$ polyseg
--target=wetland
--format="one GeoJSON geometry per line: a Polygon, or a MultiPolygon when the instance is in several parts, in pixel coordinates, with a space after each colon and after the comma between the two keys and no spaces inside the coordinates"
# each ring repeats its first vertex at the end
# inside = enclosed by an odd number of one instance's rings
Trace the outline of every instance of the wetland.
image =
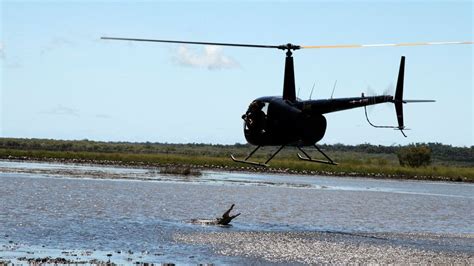
{"type": "Polygon", "coordinates": [[[18,263],[57,257],[73,263],[111,262],[116,263],[216,263],[220,264],[343,263],[474,263],[474,230],[473,225],[474,185],[468,183],[395,180],[327,176],[202,170],[201,175],[191,176],[162,174],[158,167],[133,167],[14,161],[5,160],[0,163],[0,261],[18,263]],[[210,219],[220,216],[232,203],[236,203],[234,211],[243,213],[228,227],[209,226],[192,224],[191,219],[210,219]]]}

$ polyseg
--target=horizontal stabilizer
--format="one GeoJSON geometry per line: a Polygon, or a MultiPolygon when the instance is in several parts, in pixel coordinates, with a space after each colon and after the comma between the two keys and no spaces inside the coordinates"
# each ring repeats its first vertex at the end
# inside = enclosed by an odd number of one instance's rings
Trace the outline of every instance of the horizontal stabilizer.
{"type": "Polygon", "coordinates": [[[434,100],[402,100],[403,103],[416,103],[431,102],[437,102],[434,100]]]}

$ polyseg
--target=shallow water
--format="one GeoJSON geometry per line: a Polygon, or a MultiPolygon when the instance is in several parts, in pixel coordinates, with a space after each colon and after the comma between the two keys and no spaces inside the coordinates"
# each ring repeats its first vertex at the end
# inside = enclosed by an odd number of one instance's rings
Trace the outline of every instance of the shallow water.
{"type": "Polygon", "coordinates": [[[361,233],[366,240],[368,234],[389,235],[390,245],[401,245],[438,251],[457,252],[473,256],[474,184],[415,181],[395,181],[355,178],[214,172],[209,171],[198,177],[185,177],[159,174],[158,169],[149,169],[0,161],[0,259],[7,260],[15,259],[21,250],[43,254],[53,254],[59,250],[90,250],[95,252],[96,257],[107,260],[106,253],[111,253],[113,261],[120,263],[130,261],[198,263],[255,263],[280,262],[271,259],[234,253],[215,252],[219,249],[210,239],[194,243],[192,236],[213,236],[222,234],[235,237],[246,232],[290,233],[295,232],[315,232],[319,234],[331,233],[346,236],[348,241],[361,233]],[[213,218],[221,215],[233,203],[237,204],[233,212],[242,212],[230,228],[194,225],[187,222],[194,218],[213,218]],[[417,242],[413,239],[407,242],[405,235],[416,234],[424,239],[417,242]],[[444,238],[433,244],[429,239],[440,235],[444,238]]]}

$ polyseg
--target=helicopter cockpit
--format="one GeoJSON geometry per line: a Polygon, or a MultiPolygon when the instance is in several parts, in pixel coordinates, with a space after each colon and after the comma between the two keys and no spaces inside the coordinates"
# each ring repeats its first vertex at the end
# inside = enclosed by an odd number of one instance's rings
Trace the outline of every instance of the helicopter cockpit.
{"type": "Polygon", "coordinates": [[[244,127],[245,131],[249,131],[253,133],[263,134],[266,130],[266,125],[268,110],[269,102],[259,101],[261,100],[255,100],[250,104],[248,109],[242,117],[244,121],[244,127]]]}

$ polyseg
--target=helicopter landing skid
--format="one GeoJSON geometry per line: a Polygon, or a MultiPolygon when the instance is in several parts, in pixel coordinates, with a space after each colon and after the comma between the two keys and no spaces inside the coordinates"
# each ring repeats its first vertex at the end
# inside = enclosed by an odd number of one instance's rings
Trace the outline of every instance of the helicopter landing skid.
{"type": "Polygon", "coordinates": [[[231,154],[231,159],[235,162],[248,164],[250,165],[263,167],[267,167],[269,166],[268,163],[269,162],[286,146],[284,145],[283,145],[274,153],[263,163],[249,161],[247,160],[262,146],[258,146],[251,152],[249,154],[244,160],[237,159],[232,155],[231,154]]]}
{"type": "Polygon", "coordinates": [[[306,161],[320,163],[334,165],[338,165],[338,163],[336,163],[328,156],[318,147],[315,144],[314,146],[327,160],[328,161],[316,159],[312,159],[302,148],[297,146],[297,148],[306,156],[304,157],[298,153],[298,158],[304,161],[306,161]]]}

